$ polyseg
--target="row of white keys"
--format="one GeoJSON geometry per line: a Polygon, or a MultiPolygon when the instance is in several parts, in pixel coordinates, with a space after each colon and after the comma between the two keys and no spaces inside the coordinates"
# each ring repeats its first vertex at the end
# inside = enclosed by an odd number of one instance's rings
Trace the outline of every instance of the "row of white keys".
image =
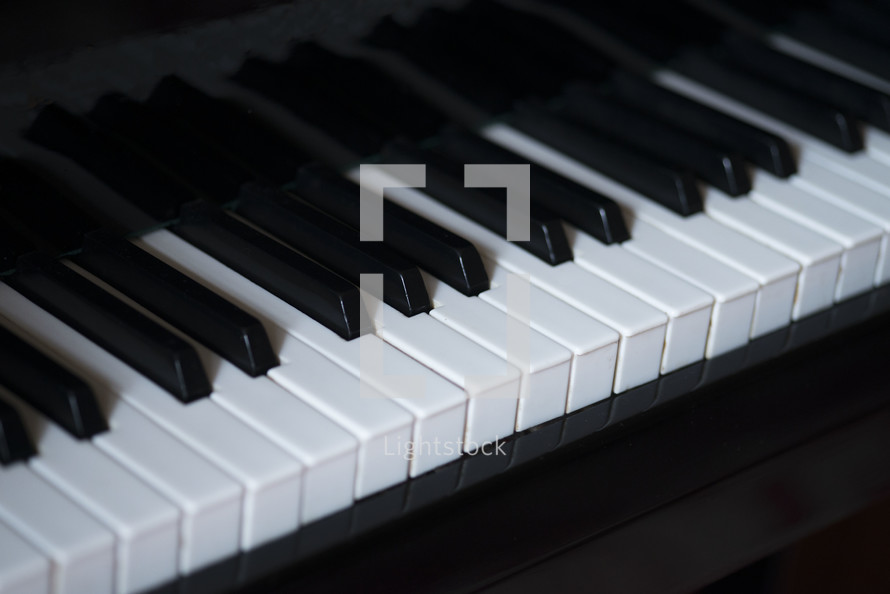
{"type": "Polygon", "coordinates": [[[49,594],[51,581],[51,564],[50,559],[1,521],[0,522],[0,584],[0,592],[7,594],[49,594]]]}
{"type": "Polygon", "coordinates": [[[748,196],[755,202],[786,217],[791,220],[824,236],[840,245],[843,250],[834,299],[838,302],[871,289],[879,269],[878,265],[884,233],[880,227],[854,214],[800,188],[778,179],[759,170],[753,177],[753,189],[748,196]]]}
{"type": "Polygon", "coordinates": [[[755,304],[760,287],[754,279],[634,216],[632,212],[624,209],[624,218],[632,238],[622,244],[625,249],[650,261],[660,267],[710,294],[714,300],[706,353],[709,359],[747,345],[754,318],[755,304]]]}
{"type": "Polygon", "coordinates": [[[301,464],[207,397],[185,406],[161,388],[66,325],[28,301],[12,318],[20,321],[19,325],[49,349],[58,353],[92,385],[120,397],[236,481],[243,509],[240,515],[241,528],[235,530],[237,546],[245,550],[296,529],[299,519],[298,499],[301,464]],[[288,499],[288,506],[280,505],[283,497],[288,499]]]}
{"type": "MultiPolygon", "coordinates": [[[[265,376],[251,377],[234,365],[183,333],[140,305],[92,275],[74,266],[79,271],[110,293],[147,317],[160,324],[190,344],[198,354],[213,386],[211,399],[253,428],[299,461],[302,468],[299,488],[293,480],[290,472],[282,473],[283,481],[276,491],[270,489],[262,506],[267,510],[266,523],[282,525],[276,530],[295,529],[294,513],[298,516],[296,522],[304,523],[341,510],[352,504],[355,489],[358,443],[347,431],[265,376]]],[[[281,451],[273,450],[271,462],[281,465],[281,469],[288,469],[293,463],[281,456],[281,451]]],[[[259,530],[270,534],[264,541],[279,535],[272,527],[259,530]]]]}
{"type": "MultiPolygon", "coordinates": [[[[25,465],[17,464],[8,467],[0,467],[0,522],[8,526],[50,559],[51,567],[49,576],[50,590],[53,594],[108,593],[113,592],[114,538],[111,532],[25,465]]],[[[7,542],[14,542],[10,537],[7,542]]]]}
{"type": "MultiPolygon", "coordinates": [[[[454,444],[468,440],[489,441],[511,432],[515,411],[515,399],[512,405],[502,399],[487,398],[479,399],[457,386],[479,368],[460,361],[456,364],[452,384],[372,334],[347,342],[296,309],[198,249],[167,231],[157,231],[140,238],[135,243],[232,301],[262,321],[284,365],[299,362],[304,344],[314,348],[372,387],[386,394],[415,416],[413,443],[424,444],[436,442],[454,444]],[[360,365],[363,346],[369,351],[382,350],[384,370],[360,365]],[[405,383],[396,380],[410,376],[421,378],[425,388],[422,395],[401,392],[405,383]]],[[[446,350],[445,359],[465,356],[462,341],[455,345],[451,335],[456,333],[436,322],[425,335],[418,327],[418,340],[435,348],[446,350]]],[[[461,450],[418,448],[411,462],[411,475],[415,476],[458,457],[461,450]]],[[[469,357],[476,353],[471,348],[469,357]]]]}
{"type": "MultiPolygon", "coordinates": [[[[182,573],[192,571],[238,551],[241,517],[240,505],[241,489],[236,482],[119,397],[120,391],[100,375],[91,374],[89,368],[81,365],[84,360],[95,361],[97,365],[112,368],[121,365],[119,361],[5,285],[0,285],[0,313],[16,322],[32,343],[67,367],[74,369],[88,382],[102,405],[110,430],[94,437],[93,443],[177,505],[181,513],[179,568],[182,573]]],[[[149,383],[140,375],[133,379],[140,383],[149,383]]]]}
{"type": "MultiPolygon", "coordinates": [[[[616,393],[641,385],[657,378],[661,365],[663,350],[672,346],[664,344],[667,315],[572,262],[551,266],[520,248],[413,188],[398,187],[404,184],[377,169],[373,174],[380,178],[363,180],[378,187],[387,187],[390,200],[468,239],[485,256],[514,274],[527,275],[534,284],[619,332],[619,349],[613,389],[616,393]]],[[[359,182],[358,171],[350,173],[359,182]]]]}
{"type": "Polygon", "coordinates": [[[482,130],[484,136],[566,177],[609,196],[635,217],[652,225],[680,240],[755,279],[760,286],[757,295],[751,332],[752,339],[788,325],[794,304],[800,267],[796,262],[758,242],[715,221],[703,213],[685,217],[678,215],[529,136],[503,124],[493,124],[482,130]]]}
{"type": "MultiPolygon", "coordinates": [[[[531,328],[566,348],[572,353],[571,369],[566,400],[565,412],[570,413],[606,398],[611,394],[617,358],[619,335],[612,329],[538,287],[529,283],[528,288],[530,318],[528,322],[531,328]]],[[[517,315],[515,308],[511,308],[507,290],[508,272],[489,259],[483,259],[490,279],[490,289],[479,294],[479,298],[509,315],[517,315]]],[[[522,278],[514,275],[514,279],[522,278]]]]}
{"type": "Polygon", "coordinates": [[[175,578],[177,574],[179,537],[179,509],[104,453],[88,440],[78,440],[12,395],[1,391],[0,398],[13,405],[22,419],[39,453],[28,461],[32,469],[104,525],[115,537],[114,591],[122,593],[143,591],[175,578]]]}
{"type": "Polygon", "coordinates": [[[795,145],[797,149],[799,163],[810,161],[890,197],[890,165],[874,157],[883,158],[881,152],[867,147],[865,151],[852,154],[844,152],[778,120],[693,80],[669,70],[662,70],[655,73],[655,80],[661,84],[689,97],[754,125],[778,134],[795,145]]]}
{"type": "Polygon", "coordinates": [[[704,358],[715,299],[707,293],[618,245],[605,245],[571,225],[565,224],[566,232],[573,251],[573,260],[580,266],[590,270],[624,290],[667,314],[668,320],[665,341],[672,348],[666,348],[662,359],[661,374],[669,373],[704,358]]]}
{"type": "Polygon", "coordinates": [[[529,284],[519,277],[515,285],[511,282],[512,298],[522,302],[513,308],[527,310],[511,316],[477,297],[469,297],[460,293],[445,283],[424,272],[423,276],[429,295],[436,307],[429,314],[518,368],[521,374],[519,398],[515,426],[519,432],[562,415],[566,407],[571,359],[571,352],[523,323],[522,319],[537,316],[530,306],[529,284]]]}

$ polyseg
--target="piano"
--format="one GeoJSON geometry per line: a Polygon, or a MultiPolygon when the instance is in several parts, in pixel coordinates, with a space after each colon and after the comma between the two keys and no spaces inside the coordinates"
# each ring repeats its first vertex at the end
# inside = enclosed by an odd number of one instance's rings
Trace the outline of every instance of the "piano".
{"type": "Polygon", "coordinates": [[[0,592],[414,592],[525,591],[692,592],[890,495],[890,313],[890,47],[890,5],[883,1],[622,3],[433,1],[408,2],[252,4],[175,9],[117,4],[88,27],[67,9],[22,11],[8,22],[45,19],[46,38],[9,33],[0,82],[0,592]]]}

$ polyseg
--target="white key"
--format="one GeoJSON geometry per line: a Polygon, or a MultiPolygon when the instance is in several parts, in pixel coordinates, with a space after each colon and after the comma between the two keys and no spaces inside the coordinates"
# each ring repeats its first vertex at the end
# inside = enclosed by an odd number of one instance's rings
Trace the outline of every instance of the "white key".
{"type": "MultiPolygon", "coordinates": [[[[306,315],[201,251],[167,231],[157,231],[141,237],[135,243],[237,304],[262,321],[283,363],[295,360],[294,350],[303,341],[336,362],[369,385],[385,393],[415,416],[413,443],[422,444],[446,443],[452,444],[465,440],[465,423],[468,393],[372,334],[350,341],[344,340],[306,315]],[[364,344],[368,351],[382,350],[384,370],[377,370],[372,366],[361,369],[361,354],[364,344]],[[406,382],[398,381],[405,377],[423,378],[423,395],[405,391],[406,382]]],[[[411,474],[415,476],[457,458],[461,451],[443,447],[436,450],[420,447],[411,462],[411,474]]],[[[502,416],[503,403],[484,403],[477,405],[492,409],[496,417],[502,416]]],[[[489,433],[482,427],[476,429],[474,425],[468,429],[477,442],[489,433]]],[[[479,417],[475,409],[469,420],[479,417]]]]}
{"type": "Polygon", "coordinates": [[[749,196],[755,202],[823,235],[840,245],[843,249],[834,299],[839,301],[872,289],[882,240],[882,230],[877,226],[851,213],[781,180],[759,171],[753,178],[754,186],[749,196]]]}
{"type": "MultiPolygon", "coordinates": [[[[619,337],[617,332],[533,284],[528,284],[529,307],[532,314],[529,323],[531,328],[571,351],[572,357],[565,412],[569,413],[606,398],[611,394],[614,379],[619,337]]],[[[508,313],[507,271],[492,261],[484,259],[491,285],[489,290],[480,293],[479,298],[508,313]]]]}
{"type": "Polygon", "coordinates": [[[756,338],[789,324],[797,285],[797,277],[800,267],[796,262],[755,241],[720,224],[702,213],[686,217],[678,215],[540,142],[505,125],[495,124],[484,128],[483,135],[489,139],[504,146],[581,184],[604,193],[630,211],[638,218],[658,227],[673,236],[755,279],[761,286],[757,298],[750,337],[756,338]]]}
{"type": "Polygon", "coordinates": [[[674,275],[628,251],[621,245],[606,246],[592,237],[570,225],[565,225],[576,263],[660,310],[668,316],[665,344],[660,373],[669,373],[704,358],[714,300],[711,296],[674,275]]]}
{"type": "MultiPolygon", "coordinates": [[[[429,295],[436,306],[429,314],[518,368],[521,374],[519,399],[516,420],[516,430],[521,431],[560,416],[565,412],[568,388],[571,354],[568,350],[526,325],[517,317],[511,317],[495,307],[475,297],[466,296],[427,273],[423,273],[429,295]],[[515,334],[511,334],[508,324],[514,324],[515,334]]],[[[518,292],[524,290],[521,285],[513,289],[518,292]]],[[[527,315],[533,316],[535,312],[529,311],[527,315]]]]}
{"type": "Polygon", "coordinates": [[[393,453],[397,443],[406,443],[411,439],[413,416],[379,392],[373,393],[363,390],[358,379],[307,345],[298,345],[302,352],[296,353],[291,362],[272,369],[268,372],[269,377],[345,428],[357,439],[359,444],[355,491],[356,498],[362,498],[404,481],[408,478],[408,457],[393,453]]]}
{"type": "Polygon", "coordinates": [[[650,261],[709,293],[715,300],[712,312],[706,354],[709,359],[743,346],[747,343],[753,321],[756,299],[760,287],[753,279],[649,224],[636,218],[631,214],[624,217],[632,238],[622,244],[625,249],[650,261]]]}
{"type": "Polygon", "coordinates": [[[774,213],[749,200],[734,200],[712,188],[708,188],[703,199],[706,213],[722,223],[797,261],[801,266],[796,297],[792,316],[796,319],[829,308],[833,303],[839,274],[842,249],[840,245],[819,234],[774,213]]]}
{"type": "MultiPolygon", "coordinates": [[[[378,171],[374,173],[385,178],[378,186],[394,188],[388,191],[389,198],[407,208],[472,241],[480,252],[509,271],[521,275],[529,275],[531,282],[618,331],[621,336],[615,377],[614,392],[621,392],[657,378],[661,363],[667,319],[664,314],[611,284],[569,262],[556,266],[550,266],[524,250],[414,189],[395,187],[394,179],[378,171]]],[[[355,170],[351,175],[358,181],[359,175],[355,170]]]]}
{"type": "Polygon", "coordinates": [[[816,164],[806,162],[800,164],[798,174],[789,178],[792,184],[822,199],[881,227],[883,232],[874,281],[875,286],[890,283],[890,200],[877,192],[843,177],[816,164]]]}
{"type": "Polygon", "coordinates": [[[50,594],[50,571],[51,567],[49,559],[6,525],[0,522],[0,584],[0,592],[7,594],[50,594]]]}
{"type": "Polygon", "coordinates": [[[114,536],[98,522],[24,465],[18,464],[8,467],[0,467],[0,521],[9,526],[42,553],[51,559],[51,590],[54,594],[109,593],[113,591],[114,551],[114,536]]]}
{"type": "Polygon", "coordinates": [[[5,400],[16,408],[40,454],[28,461],[33,470],[98,520],[115,535],[115,592],[143,591],[175,578],[177,574],[179,535],[179,510],[98,449],[89,441],[76,439],[11,394],[0,391],[0,399],[5,400]]]}

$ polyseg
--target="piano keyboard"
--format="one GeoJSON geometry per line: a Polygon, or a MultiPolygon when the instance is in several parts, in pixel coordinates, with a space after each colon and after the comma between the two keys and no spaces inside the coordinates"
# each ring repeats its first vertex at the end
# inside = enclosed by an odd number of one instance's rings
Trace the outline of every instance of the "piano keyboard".
{"type": "Polygon", "coordinates": [[[298,42],[285,60],[250,56],[213,87],[172,74],[156,82],[147,98],[115,93],[91,98],[88,110],[54,103],[34,110],[20,138],[0,139],[0,237],[0,593],[145,592],[339,517],[397,487],[447,472],[481,452],[499,469],[502,445],[560,418],[594,418],[609,399],[658,392],[664,401],[726,376],[720,362],[758,363],[753,345],[767,345],[769,358],[810,341],[801,329],[836,305],[854,304],[856,322],[881,313],[890,272],[890,88],[888,48],[856,10],[890,19],[884,4],[832,3],[822,11],[791,11],[781,20],[770,19],[772,4],[727,1],[717,6],[631,2],[617,6],[562,0],[551,5],[474,0],[454,9],[429,8],[410,24],[387,19],[349,47],[298,42]],[[504,190],[464,186],[465,164],[529,165],[529,240],[507,241],[504,190]],[[382,242],[362,241],[360,185],[385,187],[382,242]],[[424,164],[423,184],[385,172],[369,179],[362,166],[424,164]],[[67,183],[72,170],[105,186],[88,197],[67,183]],[[366,273],[382,277],[382,301],[359,290],[366,273]],[[857,35],[850,50],[835,42],[857,35]]]}

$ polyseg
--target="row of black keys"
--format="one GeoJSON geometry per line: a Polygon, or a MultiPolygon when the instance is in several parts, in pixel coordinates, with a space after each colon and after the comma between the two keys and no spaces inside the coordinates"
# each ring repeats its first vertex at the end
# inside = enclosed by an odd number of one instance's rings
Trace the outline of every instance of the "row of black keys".
{"type": "MultiPolygon", "coordinates": [[[[357,335],[359,298],[355,286],[360,272],[384,272],[386,299],[408,316],[430,308],[415,262],[470,296],[489,286],[478,256],[470,243],[393,204],[386,203],[386,245],[358,243],[358,188],[322,167],[309,166],[292,182],[292,172],[309,160],[305,154],[253,123],[243,111],[205,96],[173,77],[158,86],[147,107],[116,95],[103,98],[85,120],[55,107],[46,108],[28,132],[28,137],[72,157],[158,221],[177,220],[174,231],[348,338],[357,335]],[[313,258],[304,257],[201,200],[230,204],[238,214],[313,258]],[[276,184],[287,182],[304,203],[253,180],[276,184]],[[159,164],[169,168],[180,178],[161,172],[159,164]]],[[[516,125],[534,132],[571,153],[584,153],[596,165],[685,215],[699,210],[693,184],[666,166],[673,159],[689,164],[698,175],[739,195],[747,189],[740,155],[780,176],[794,171],[787,143],[777,137],[669,93],[609,63],[607,78],[586,76],[569,86],[555,110],[543,105],[521,105],[511,116],[516,125]],[[580,121],[616,137],[609,143],[567,124],[580,121]],[[667,123],[680,116],[683,128],[667,123]],[[721,173],[713,164],[730,163],[721,173]]],[[[306,43],[286,65],[249,60],[234,79],[273,96],[301,115],[318,114],[341,123],[326,129],[355,150],[363,150],[355,134],[376,139],[386,162],[426,162],[430,194],[503,235],[503,197],[491,192],[465,190],[460,182],[462,162],[522,162],[518,157],[456,127],[439,134],[432,149],[405,142],[385,142],[407,129],[424,136],[445,118],[383,71],[306,43]],[[282,76],[313,83],[310,92],[279,84],[282,76]],[[342,99],[361,89],[371,89],[369,100],[351,104],[342,99]]],[[[211,390],[195,353],[184,342],[68,268],[44,256],[21,259],[10,284],[187,402],[211,390]]],[[[278,363],[258,321],[129,243],[106,233],[93,233],[73,261],[256,376],[278,363]]],[[[554,265],[572,258],[559,221],[565,218],[607,243],[627,238],[618,208],[610,200],[545,171],[534,169],[531,194],[537,198],[533,214],[533,238],[524,247],[554,265]]],[[[6,263],[11,266],[16,255],[45,245],[57,253],[80,249],[84,234],[98,225],[28,173],[9,161],[3,166],[4,187],[33,200],[7,200],[5,206],[27,231],[27,237],[7,228],[6,263]]],[[[78,436],[88,436],[105,427],[84,384],[60,368],[46,374],[48,360],[12,339],[3,350],[20,353],[17,365],[6,365],[4,383],[36,400],[31,402],[78,436]]],[[[466,12],[479,22],[508,15],[515,26],[498,38],[500,50],[527,47],[515,41],[530,32],[526,16],[479,1],[466,12]]],[[[418,39],[433,39],[449,20],[442,17],[417,24],[418,39]]],[[[427,54],[410,44],[402,48],[420,59],[427,54]]],[[[549,27],[535,27],[535,36],[555,34],[549,27]]],[[[573,66],[565,76],[580,74],[573,66]]]]}

